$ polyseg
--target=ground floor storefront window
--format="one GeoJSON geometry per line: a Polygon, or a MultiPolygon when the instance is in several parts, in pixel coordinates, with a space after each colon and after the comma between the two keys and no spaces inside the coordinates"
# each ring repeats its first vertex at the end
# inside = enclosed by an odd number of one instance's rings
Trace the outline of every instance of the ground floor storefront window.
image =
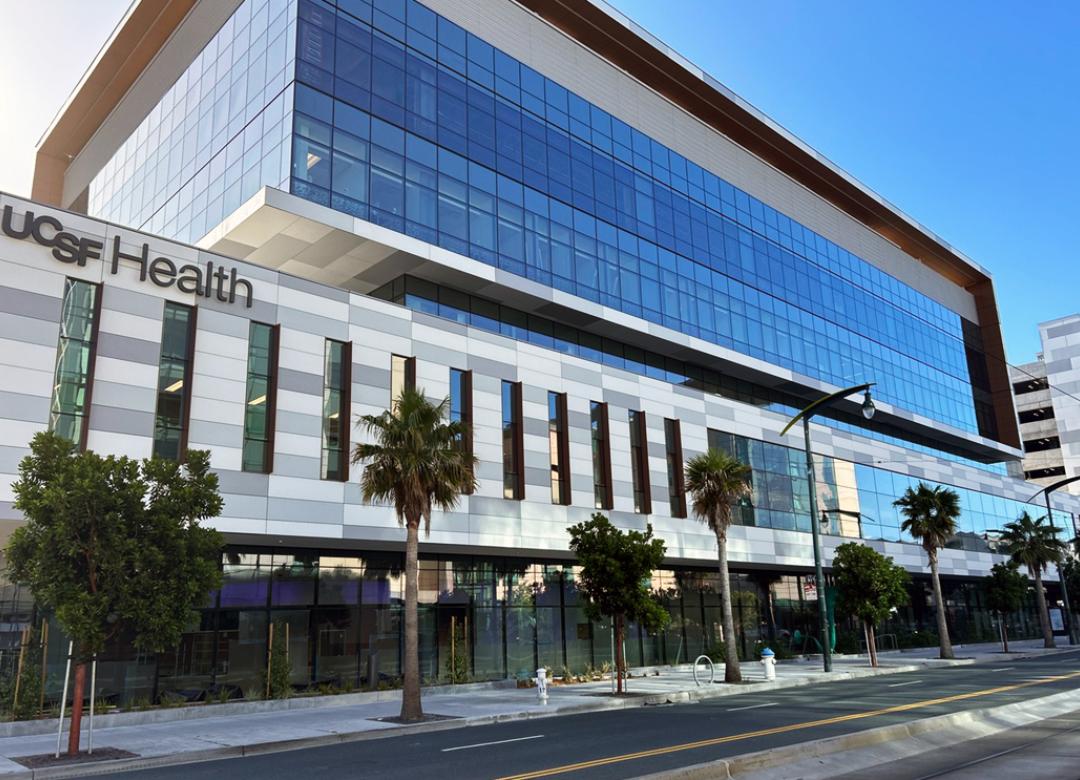
{"type": "MultiPolygon", "coordinates": [[[[126,637],[115,643],[99,658],[98,685],[101,699],[124,705],[260,696],[264,692],[270,630],[282,632],[290,666],[290,682],[297,691],[386,689],[399,685],[402,653],[403,554],[383,552],[357,553],[236,549],[223,555],[223,584],[194,619],[177,647],[161,654],[139,653],[126,637]]],[[[482,556],[421,557],[419,577],[420,674],[428,684],[532,677],[540,665],[560,674],[602,669],[613,660],[610,622],[587,618],[576,585],[580,571],[571,563],[482,556]]],[[[650,585],[672,618],[664,629],[652,635],[631,622],[627,627],[624,650],[631,665],[688,664],[704,652],[718,657],[723,639],[719,579],[713,567],[661,569],[652,573],[650,585]]],[[[737,646],[742,659],[754,658],[764,644],[796,653],[820,652],[817,593],[812,574],[756,570],[732,573],[732,597],[737,646]]],[[[944,579],[950,633],[954,642],[998,641],[998,620],[987,611],[980,582],[944,579]]],[[[934,606],[928,578],[916,577],[911,586],[911,602],[880,628],[899,648],[937,644],[934,606]]],[[[67,641],[53,622],[46,661],[46,699],[60,697],[67,641]]],[[[1013,639],[1038,636],[1039,624],[1032,604],[1006,619],[1013,639]]],[[[838,616],[835,641],[838,653],[862,650],[859,628],[838,616]]],[[[11,616],[41,623],[22,599],[11,609],[11,616]]],[[[0,648],[0,667],[14,658],[8,647],[0,648]]],[[[825,597],[831,605],[835,595],[827,586],[825,597]]]]}

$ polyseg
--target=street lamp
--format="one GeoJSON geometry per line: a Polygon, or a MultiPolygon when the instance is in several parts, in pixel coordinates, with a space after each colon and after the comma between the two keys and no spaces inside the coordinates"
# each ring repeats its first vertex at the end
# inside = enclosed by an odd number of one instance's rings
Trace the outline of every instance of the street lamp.
{"type": "MultiPolygon", "coordinates": [[[[1057,567],[1064,608],[1068,619],[1068,636],[1070,645],[1078,644],[1076,620],[1070,605],[1067,584],[1064,577],[1060,562],[1058,562],[1057,567]]],[[[1051,493],[1056,490],[1069,484],[1080,480],[1080,476],[1073,476],[1047,486],[1028,500],[1032,501],[1041,494],[1044,496],[1047,510],[1047,521],[1052,527],[1053,521],[1051,498],[1051,493]]]]}
{"type": "Polygon", "coordinates": [[[809,502],[817,595],[821,628],[821,641],[824,672],[832,672],[832,659],[827,606],[825,598],[825,590],[819,525],[817,521],[818,517],[815,474],[811,444],[810,421],[815,414],[831,402],[861,392],[865,393],[861,408],[862,414],[868,420],[872,418],[876,410],[869,390],[875,383],[868,383],[847,388],[825,396],[807,406],[791,419],[781,432],[782,437],[801,419],[804,427],[805,450],[809,489],[809,502]]]}

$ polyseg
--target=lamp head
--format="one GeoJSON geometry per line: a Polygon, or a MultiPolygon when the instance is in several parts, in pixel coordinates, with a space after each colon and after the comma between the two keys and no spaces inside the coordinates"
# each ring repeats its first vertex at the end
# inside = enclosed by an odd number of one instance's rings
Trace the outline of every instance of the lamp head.
{"type": "Polygon", "coordinates": [[[869,387],[865,392],[863,402],[861,406],[862,413],[865,419],[869,420],[872,419],[876,411],[876,408],[872,399],[869,387]]]}

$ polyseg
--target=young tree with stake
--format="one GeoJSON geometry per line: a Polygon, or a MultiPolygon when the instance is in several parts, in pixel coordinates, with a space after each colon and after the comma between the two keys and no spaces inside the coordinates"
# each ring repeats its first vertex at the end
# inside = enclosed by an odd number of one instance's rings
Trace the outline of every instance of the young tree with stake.
{"type": "Polygon", "coordinates": [[[668,613],[651,592],[648,582],[651,573],[662,565],[666,550],[663,540],[653,538],[651,524],[644,531],[621,531],[611,524],[606,516],[596,512],[590,520],[568,528],[571,537],[570,548],[576,555],[581,568],[578,590],[584,599],[586,613],[593,621],[608,617],[613,621],[616,658],[617,692],[622,693],[626,666],[623,651],[623,638],[627,621],[636,621],[651,632],[664,628],[670,618],[668,613]]]}
{"type": "Polygon", "coordinates": [[[40,607],[53,614],[72,642],[75,670],[68,754],[78,754],[87,663],[124,629],[133,633],[136,648],[159,652],[176,645],[197,610],[220,583],[221,534],[199,523],[218,515],[222,506],[216,475],[211,472],[208,452],[188,450],[184,464],[157,458],[142,460],[77,451],[72,442],[52,433],[38,433],[31,442],[31,453],[20,463],[18,480],[14,483],[15,505],[27,521],[14,532],[6,548],[9,578],[28,586],[40,607]]]}
{"type": "Polygon", "coordinates": [[[838,546],[833,561],[833,577],[838,590],[839,606],[842,612],[855,616],[862,622],[866,636],[868,652],[872,667],[878,667],[876,644],[876,625],[886,619],[894,609],[908,603],[909,596],[907,588],[910,581],[908,573],[901,567],[893,563],[892,558],[880,554],[868,546],[855,542],[850,542],[838,546]]]}

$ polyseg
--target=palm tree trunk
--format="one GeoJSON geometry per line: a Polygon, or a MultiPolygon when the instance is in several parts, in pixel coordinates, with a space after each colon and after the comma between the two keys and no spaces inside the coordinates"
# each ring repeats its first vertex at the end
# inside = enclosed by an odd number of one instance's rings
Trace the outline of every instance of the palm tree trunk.
{"type": "Polygon", "coordinates": [[[407,534],[405,577],[405,651],[403,663],[404,680],[400,718],[405,721],[417,721],[423,718],[420,688],[418,648],[418,531],[420,518],[406,518],[407,534]]]}
{"type": "Polygon", "coordinates": [[[722,623],[724,635],[725,657],[725,683],[736,683],[742,680],[735,635],[732,606],[731,590],[725,537],[717,533],[720,581],[721,579],[722,623]]]}
{"type": "Polygon", "coordinates": [[[937,626],[939,635],[940,651],[939,655],[941,659],[953,659],[954,655],[948,630],[945,607],[938,570],[938,563],[936,551],[929,554],[933,590],[936,607],[937,626]]]}
{"type": "Polygon", "coordinates": [[[876,637],[874,625],[869,621],[865,621],[868,641],[868,651],[870,658],[871,665],[874,669],[878,667],[878,660],[876,646],[876,637]]]}
{"type": "Polygon", "coordinates": [[[1055,648],[1055,643],[1049,619],[1046,600],[1042,582],[1042,575],[1041,570],[1036,569],[1033,573],[1038,612],[1040,625],[1044,641],[1044,648],[1055,648]]]}

